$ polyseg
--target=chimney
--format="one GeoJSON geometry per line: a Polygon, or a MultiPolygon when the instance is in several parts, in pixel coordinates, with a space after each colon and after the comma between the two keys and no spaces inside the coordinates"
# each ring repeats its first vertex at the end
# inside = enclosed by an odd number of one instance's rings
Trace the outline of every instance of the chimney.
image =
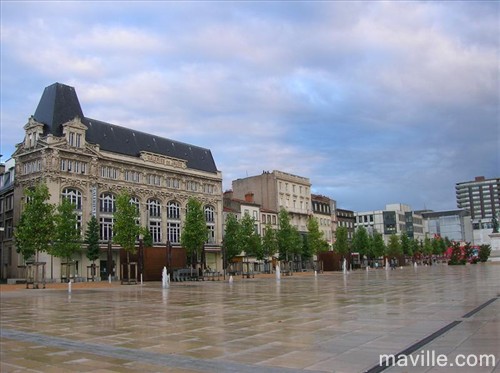
{"type": "Polygon", "coordinates": [[[245,194],[245,201],[249,203],[254,203],[254,194],[250,192],[249,192],[245,194]]]}
{"type": "Polygon", "coordinates": [[[485,181],[485,177],[483,176],[476,176],[475,179],[475,181],[485,181]]]}

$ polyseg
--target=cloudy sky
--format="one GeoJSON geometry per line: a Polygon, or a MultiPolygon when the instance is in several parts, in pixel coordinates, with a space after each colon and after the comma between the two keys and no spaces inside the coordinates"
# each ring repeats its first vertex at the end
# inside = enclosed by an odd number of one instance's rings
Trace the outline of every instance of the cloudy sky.
{"type": "Polygon", "coordinates": [[[23,126],[34,112],[44,88],[58,81],[75,87],[85,116],[211,149],[227,190],[235,179],[277,169],[310,178],[314,192],[336,199],[339,207],[359,211],[383,209],[386,203],[405,203],[416,209],[446,210],[456,208],[454,185],[458,182],[472,180],[475,176],[500,177],[499,82],[500,2],[367,2],[319,1],[315,2],[237,1],[43,2],[1,1],[1,153],[5,162],[23,138],[23,126]]]}

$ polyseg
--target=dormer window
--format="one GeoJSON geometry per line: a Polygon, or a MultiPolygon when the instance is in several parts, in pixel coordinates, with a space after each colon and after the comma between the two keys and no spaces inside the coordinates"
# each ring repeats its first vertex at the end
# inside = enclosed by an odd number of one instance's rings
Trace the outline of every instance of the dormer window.
{"type": "Polygon", "coordinates": [[[69,146],[77,148],[81,148],[85,146],[85,138],[84,138],[87,127],[81,122],[80,118],[74,118],[73,120],[63,124],[63,133],[69,146]]]}

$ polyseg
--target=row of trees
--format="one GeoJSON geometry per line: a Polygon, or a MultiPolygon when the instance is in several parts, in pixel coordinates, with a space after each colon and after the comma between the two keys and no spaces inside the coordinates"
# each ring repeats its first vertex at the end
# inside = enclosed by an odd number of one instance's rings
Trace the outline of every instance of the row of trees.
{"type": "Polygon", "coordinates": [[[351,242],[349,242],[347,234],[347,228],[343,227],[338,227],[336,235],[336,241],[334,245],[334,250],[344,256],[346,256],[351,252],[358,252],[361,258],[365,256],[369,259],[374,259],[383,256],[399,256],[404,255],[410,257],[414,255],[443,255],[451,243],[448,238],[444,238],[437,237],[432,239],[427,236],[424,240],[410,239],[405,232],[400,237],[394,234],[390,236],[388,244],[385,244],[382,234],[376,231],[369,234],[367,230],[361,226],[355,231],[351,242]]]}
{"type": "MultiPolygon", "coordinates": [[[[448,248],[452,248],[452,253],[451,264],[455,264],[473,256],[473,248],[470,243],[466,243],[462,249],[458,243],[450,241],[447,236],[443,238],[439,237],[431,238],[427,237],[423,240],[410,239],[406,233],[399,236],[393,234],[389,238],[387,246],[384,241],[382,234],[376,231],[370,234],[364,227],[359,227],[355,232],[351,242],[348,241],[347,228],[343,227],[337,228],[336,242],[334,245],[334,250],[347,258],[351,252],[357,252],[362,257],[366,256],[369,260],[378,258],[383,256],[396,257],[403,255],[407,257],[418,256],[432,256],[430,255],[442,256],[447,252],[448,248]]],[[[487,260],[491,251],[490,245],[481,245],[479,251],[478,260],[483,262],[487,260]]]]}
{"type": "Polygon", "coordinates": [[[223,245],[226,259],[229,263],[235,256],[243,255],[254,257],[259,260],[265,260],[279,253],[279,259],[284,261],[295,260],[304,260],[309,259],[315,254],[328,250],[328,244],[323,238],[323,234],[319,229],[317,219],[310,217],[307,224],[308,231],[308,235],[301,235],[297,228],[291,225],[289,213],[285,210],[281,209],[278,215],[278,229],[274,230],[270,224],[266,225],[262,236],[258,234],[255,226],[256,222],[250,215],[245,214],[239,222],[234,214],[229,214],[226,223],[224,240],[223,245]]]}

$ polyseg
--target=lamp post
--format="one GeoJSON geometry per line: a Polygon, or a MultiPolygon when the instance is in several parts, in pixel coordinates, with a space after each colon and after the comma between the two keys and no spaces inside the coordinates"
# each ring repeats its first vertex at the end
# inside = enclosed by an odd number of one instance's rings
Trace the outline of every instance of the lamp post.
{"type": "Polygon", "coordinates": [[[165,256],[166,263],[166,267],[170,272],[171,273],[172,271],[172,267],[171,269],[172,263],[172,245],[170,241],[168,239],[166,242],[166,258],[165,256]]]}
{"type": "Polygon", "coordinates": [[[144,270],[144,241],[143,236],[141,233],[139,236],[139,248],[138,263],[141,282],[142,283],[143,276],[144,270]]]}

